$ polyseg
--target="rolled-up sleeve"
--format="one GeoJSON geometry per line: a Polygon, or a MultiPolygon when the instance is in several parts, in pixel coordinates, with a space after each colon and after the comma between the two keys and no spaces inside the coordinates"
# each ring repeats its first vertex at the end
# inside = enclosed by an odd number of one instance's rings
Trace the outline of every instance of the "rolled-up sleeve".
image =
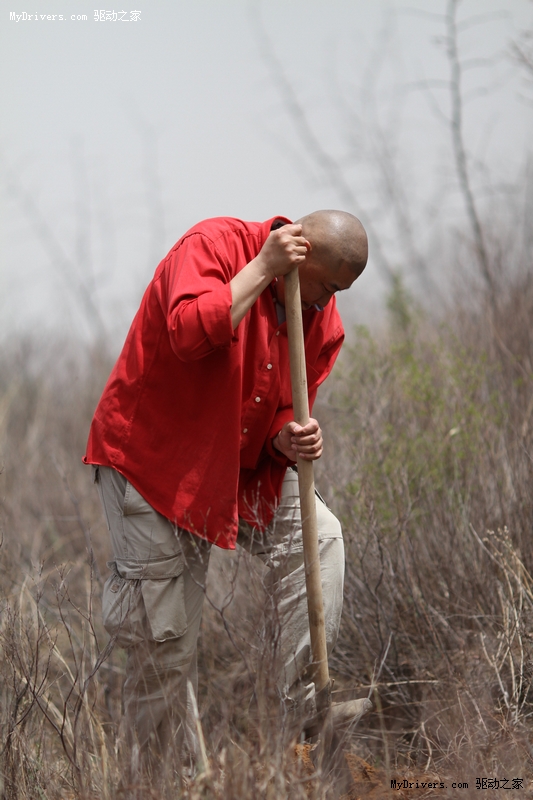
{"type": "Polygon", "coordinates": [[[159,278],[161,306],[165,315],[172,349],[182,361],[197,360],[221,348],[230,347],[238,341],[238,335],[233,329],[231,318],[232,296],[230,282],[238,270],[237,265],[230,265],[209,239],[201,234],[193,234],[184,240],[169,255],[163,265],[159,278]]]}

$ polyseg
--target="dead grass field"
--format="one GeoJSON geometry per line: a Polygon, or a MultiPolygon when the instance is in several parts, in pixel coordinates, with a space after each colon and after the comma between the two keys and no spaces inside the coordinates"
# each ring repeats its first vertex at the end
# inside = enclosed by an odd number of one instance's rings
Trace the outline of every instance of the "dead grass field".
{"type": "MultiPolygon", "coordinates": [[[[524,781],[510,796],[529,797],[533,790],[533,534],[533,280],[530,274],[501,290],[495,316],[482,308],[450,311],[438,326],[425,319],[396,287],[388,330],[375,337],[360,329],[320,398],[314,414],[324,423],[328,445],[318,471],[318,486],[343,523],[347,549],[345,607],[340,638],[331,663],[338,691],[350,687],[372,696],[375,707],[346,742],[347,760],[355,780],[348,798],[477,796],[476,780],[524,781]],[[391,779],[416,784],[391,790],[391,779]]],[[[81,465],[89,422],[111,364],[102,345],[83,350],[65,342],[13,341],[0,355],[1,546],[0,551],[0,794],[4,799],[115,798],[120,770],[117,746],[124,659],[122,651],[110,649],[100,619],[100,592],[110,550],[89,471],[81,465]]],[[[260,572],[236,554],[218,553],[213,560],[200,645],[200,715],[208,754],[208,771],[165,796],[191,798],[325,798],[339,793],[311,767],[306,750],[285,750],[254,686],[261,685],[267,642],[258,640],[261,612],[260,572]]],[[[486,782],[480,796],[503,796],[486,782]]],[[[142,797],[158,797],[147,788],[142,797]]]]}

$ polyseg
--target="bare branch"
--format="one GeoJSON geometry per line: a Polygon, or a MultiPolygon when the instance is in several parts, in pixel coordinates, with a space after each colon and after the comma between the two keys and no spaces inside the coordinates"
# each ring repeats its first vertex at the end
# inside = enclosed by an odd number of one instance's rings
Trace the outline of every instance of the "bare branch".
{"type": "Polygon", "coordinates": [[[475,14],[463,20],[457,24],[457,29],[458,33],[462,33],[462,32],[485,23],[501,19],[509,19],[510,13],[502,10],[501,11],[489,12],[482,14],[475,14]]]}
{"type": "Polygon", "coordinates": [[[157,128],[147,120],[138,108],[132,106],[127,109],[130,119],[141,139],[142,151],[142,172],[146,203],[149,215],[150,237],[149,260],[156,263],[160,260],[162,246],[165,240],[165,208],[163,200],[161,183],[158,166],[158,137],[157,128]]]}
{"type": "Polygon", "coordinates": [[[307,114],[292,83],[288,79],[282,64],[276,55],[262,24],[256,7],[253,7],[253,21],[262,56],[269,69],[274,83],[292,120],[301,142],[315,164],[319,167],[331,186],[335,188],[344,207],[351,209],[358,215],[365,226],[371,242],[372,254],[385,277],[390,279],[394,272],[381,246],[379,237],[370,218],[361,207],[356,196],[346,178],[340,164],[331,156],[315,133],[307,114]]]}
{"type": "Polygon", "coordinates": [[[68,256],[49,223],[30,193],[24,189],[12,171],[6,168],[7,186],[7,191],[19,204],[33,232],[47,254],[53,266],[58,270],[63,283],[76,303],[80,304],[84,312],[86,321],[91,331],[96,334],[97,338],[105,339],[106,328],[94,297],[94,290],[89,273],[83,270],[83,255],[81,265],[79,259],[80,248],[84,248],[84,239],[78,231],[78,251],[75,260],[68,256]]]}
{"type": "Polygon", "coordinates": [[[520,41],[511,43],[511,53],[515,61],[517,62],[529,72],[533,74],[533,33],[527,32],[522,35],[520,41]]]}
{"type": "Polygon", "coordinates": [[[450,86],[451,102],[451,128],[453,151],[461,190],[465,204],[467,213],[473,232],[479,266],[487,288],[489,292],[489,298],[494,311],[495,299],[495,287],[489,261],[485,238],[478,211],[475,197],[472,189],[463,132],[462,66],[459,57],[457,37],[457,8],[459,0],[448,0],[446,17],[447,37],[447,52],[451,74],[450,86]]]}
{"type": "Polygon", "coordinates": [[[418,9],[406,7],[404,8],[399,8],[398,13],[407,16],[417,16],[423,18],[432,19],[441,22],[445,19],[444,15],[439,13],[431,12],[422,9],[418,9]]]}

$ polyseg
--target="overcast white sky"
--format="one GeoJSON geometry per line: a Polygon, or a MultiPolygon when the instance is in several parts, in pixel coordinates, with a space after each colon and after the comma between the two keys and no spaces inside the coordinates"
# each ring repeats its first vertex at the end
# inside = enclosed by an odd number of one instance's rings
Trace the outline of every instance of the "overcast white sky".
{"type": "MultiPolygon", "coordinates": [[[[308,156],[260,49],[257,18],[325,149],[342,163],[343,172],[361,206],[371,214],[394,263],[395,235],[375,183],[375,131],[380,125],[390,139],[413,217],[433,219],[445,209],[450,220],[462,214],[461,202],[448,177],[450,165],[449,136],[431,103],[447,111],[446,88],[430,82],[448,78],[442,43],[444,1],[416,0],[407,3],[360,0],[271,0],[260,4],[234,0],[139,0],[105,4],[99,11],[122,12],[122,19],[95,20],[95,5],[83,0],[0,0],[2,235],[0,334],[53,327],[87,336],[91,323],[84,306],[83,291],[97,307],[115,337],[122,337],[158,261],[185,230],[201,218],[222,215],[261,220],[279,213],[295,218],[317,208],[347,206],[308,156]],[[429,80],[431,95],[419,85],[429,80]]],[[[465,75],[466,90],[484,88],[488,94],[474,96],[465,113],[465,131],[471,155],[485,166],[479,179],[492,187],[514,182],[532,148],[533,93],[524,76],[508,58],[509,44],[522,30],[533,28],[533,4],[527,0],[463,0],[458,15],[494,14],[462,32],[460,40],[464,58],[490,58],[465,75]]],[[[349,322],[370,320],[380,307],[383,284],[374,260],[341,305],[349,322]]]]}

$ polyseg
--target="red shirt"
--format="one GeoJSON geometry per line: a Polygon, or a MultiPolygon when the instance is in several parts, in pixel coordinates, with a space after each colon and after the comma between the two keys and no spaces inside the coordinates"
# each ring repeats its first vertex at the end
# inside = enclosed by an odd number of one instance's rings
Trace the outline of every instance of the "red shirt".
{"type": "MultiPolygon", "coordinates": [[[[279,324],[270,286],[263,292],[234,331],[231,322],[231,279],[259,253],[275,219],[287,220],[276,217],[261,224],[226,218],[209,219],[193,227],[181,238],[158,267],[148,287],[94,415],[84,462],[113,467],[123,474],[155,509],[178,525],[224,548],[235,548],[239,516],[261,527],[269,523],[278,500],[285,471],[291,461],[272,447],[272,438],[293,418],[286,323],[279,324]]],[[[318,386],[328,376],[345,336],[333,297],[323,312],[311,309],[303,313],[310,406],[315,399],[318,386]]]]}

